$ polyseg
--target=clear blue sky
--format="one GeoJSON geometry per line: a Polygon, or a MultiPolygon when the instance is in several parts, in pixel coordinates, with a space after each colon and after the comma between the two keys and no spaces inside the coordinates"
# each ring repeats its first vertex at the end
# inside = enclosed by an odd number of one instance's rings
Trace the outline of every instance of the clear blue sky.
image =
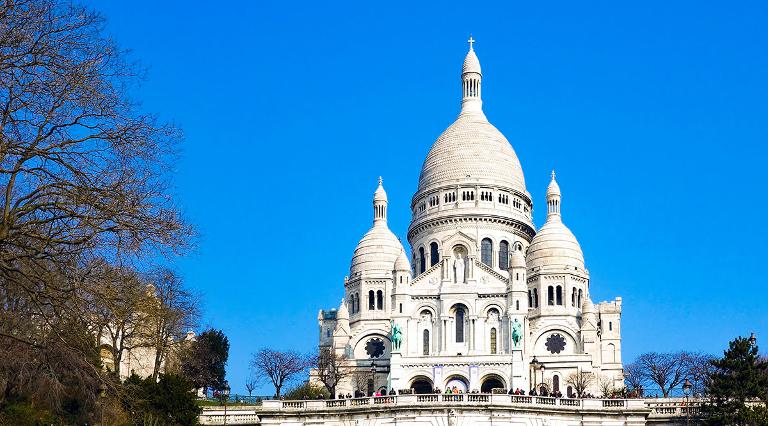
{"type": "Polygon", "coordinates": [[[768,3],[761,1],[594,2],[498,3],[463,2],[422,5],[417,2],[276,2],[90,1],[109,18],[108,30],[149,69],[148,80],[137,94],[146,109],[180,125],[187,135],[174,175],[179,203],[201,234],[199,249],[176,264],[190,286],[204,293],[205,323],[224,330],[232,343],[228,373],[234,392],[242,392],[250,354],[262,346],[311,352],[318,342],[317,311],[338,306],[353,249],[372,221],[371,200],[378,175],[383,175],[390,202],[390,228],[405,241],[411,199],[422,163],[433,141],[459,112],[461,65],[471,32],[484,70],[484,107],[488,118],[509,138],[522,163],[538,226],[544,222],[544,194],[551,169],[556,169],[563,194],[564,219],[583,246],[595,301],[624,297],[623,344],[625,363],[643,351],[700,350],[720,355],[730,339],[753,331],[768,346],[766,186],[768,151],[768,3]]]}

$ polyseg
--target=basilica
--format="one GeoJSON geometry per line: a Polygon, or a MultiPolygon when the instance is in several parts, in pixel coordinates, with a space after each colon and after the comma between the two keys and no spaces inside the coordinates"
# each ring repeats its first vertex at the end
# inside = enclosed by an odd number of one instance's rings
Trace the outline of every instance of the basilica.
{"type": "Polygon", "coordinates": [[[411,257],[387,224],[389,201],[381,179],[373,195],[373,224],[354,249],[349,274],[344,280],[344,298],[337,309],[319,311],[320,349],[335,352],[351,372],[337,385],[338,394],[410,389],[417,393],[431,393],[438,389],[455,388],[463,392],[491,392],[495,389],[535,389],[575,396],[578,381],[589,392],[598,395],[600,387],[623,388],[621,354],[621,298],[596,304],[591,301],[590,277],[578,240],[564,223],[561,190],[553,171],[546,192],[546,221],[538,230],[533,221],[533,199],[526,189],[522,165],[506,137],[488,121],[482,107],[482,70],[472,40],[461,70],[461,110],[455,121],[435,141],[422,165],[417,189],[410,203],[412,218],[407,234],[411,257]]]}

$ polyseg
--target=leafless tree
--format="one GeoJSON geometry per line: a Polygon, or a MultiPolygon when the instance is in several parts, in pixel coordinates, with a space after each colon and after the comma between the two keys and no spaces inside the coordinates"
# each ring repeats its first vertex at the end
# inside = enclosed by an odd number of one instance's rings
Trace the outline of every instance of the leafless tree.
{"type": "Polygon", "coordinates": [[[638,362],[634,362],[624,366],[624,378],[630,390],[631,390],[637,393],[637,396],[642,397],[644,392],[645,375],[643,373],[643,368],[638,362]]]}
{"type": "Polygon", "coordinates": [[[586,390],[590,385],[594,383],[595,379],[595,375],[591,372],[578,371],[568,375],[566,378],[566,383],[572,385],[577,396],[581,398],[586,390]]]}
{"type": "Polygon", "coordinates": [[[251,374],[246,380],[245,385],[246,389],[248,392],[249,396],[252,396],[252,392],[256,389],[257,385],[257,380],[251,374]]]}
{"type": "Polygon", "coordinates": [[[685,364],[683,363],[681,354],[648,352],[641,355],[637,358],[637,364],[641,367],[642,375],[647,381],[658,386],[664,397],[668,397],[671,390],[680,384],[685,379],[685,364]]]}
{"type": "Polygon", "coordinates": [[[314,359],[313,365],[315,369],[318,379],[326,388],[330,393],[335,398],[337,385],[344,379],[353,374],[353,369],[348,365],[345,357],[336,353],[333,349],[327,348],[321,348],[318,355],[314,359]]]}
{"type": "Polygon", "coordinates": [[[179,277],[172,271],[168,269],[159,269],[150,275],[152,298],[151,307],[147,308],[148,314],[150,344],[155,353],[153,373],[153,378],[157,378],[163,365],[174,349],[178,347],[178,343],[183,341],[186,332],[196,327],[199,314],[198,298],[184,287],[179,277]]]}
{"type": "Polygon", "coordinates": [[[711,355],[698,352],[681,352],[679,356],[685,372],[685,378],[689,379],[692,385],[692,391],[693,395],[702,395],[705,390],[707,380],[713,368],[711,362],[715,358],[711,355]]]}
{"type": "Polygon", "coordinates": [[[275,389],[275,397],[280,397],[283,386],[289,383],[296,378],[299,373],[306,372],[312,363],[309,357],[294,351],[280,351],[264,348],[256,352],[252,358],[251,365],[258,378],[262,380],[271,382],[275,389]]]}
{"type": "Polygon", "coordinates": [[[372,380],[372,376],[370,372],[363,371],[359,370],[355,370],[351,375],[352,381],[355,386],[355,390],[366,393],[367,391],[369,380],[372,380]]]}
{"type": "Polygon", "coordinates": [[[614,378],[607,376],[600,376],[597,381],[598,387],[600,393],[601,398],[610,398],[616,390],[614,383],[614,378]]]}

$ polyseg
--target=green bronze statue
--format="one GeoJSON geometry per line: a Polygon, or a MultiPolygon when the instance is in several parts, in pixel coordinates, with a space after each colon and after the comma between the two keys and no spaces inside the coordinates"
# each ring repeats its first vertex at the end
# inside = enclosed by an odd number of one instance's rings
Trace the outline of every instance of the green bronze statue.
{"type": "Polygon", "coordinates": [[[392,341],[393,350],[399,351],[401,346],[403,335],[401,327],[392,320],[391,319],[392,341]]]}
{"type": "Polygon", "coordinates": [[[516,319],[515,318],[512,324],[512,338],[514,345],[515,348],[519,347],[519,345],[522,339],[522,330],[521,332],[522,324],[516,319]]]}

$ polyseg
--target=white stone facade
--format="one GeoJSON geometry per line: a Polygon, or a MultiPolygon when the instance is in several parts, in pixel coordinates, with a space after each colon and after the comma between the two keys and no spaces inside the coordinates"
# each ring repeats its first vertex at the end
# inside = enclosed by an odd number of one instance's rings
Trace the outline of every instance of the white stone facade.
{"type": "Polygon", "coordinates": [[[561,193],[554,174],[547,190],[547,221],[537,232],[532,218],[533,202],[526,188],[522,167],[510,143],[487,119],[482,109],[482,71],[476,54],[471,45],[462,68],[462,110],[456,121],[437,139],[424,162],[417,189],[411,201],[412,219],[407,235],[411,248],[410,262],[398,238],[387,227],[388,200],[380,179],[374,198],[374,224],[359,243],[353,255],[349,276],[344,280],[345,298],[338,310],[319,311],[320,345],[347,357],[349,365],[366,375],[374,362],[376,369],[365,387],[351,378],[340,384],[337,393],[385,389],[415,389],[419,392],[456,386],[465,391],[486,391],[495,388],[530,390],[544,385],[551,392],[556,390],[565,395],[574,390],[567,378],[576,372],[593,372],[595,379],[587,391],[596,395],[601,382],[616,388],[623,387],[621,352],[621,298],[594,305],[590,298],[590,278],[579,243],[561,218],[561,193]],[[391,343],[392,324],[400,325],[404,339],[398,350],[391,343]],[[531,368],[533,358],[545,368],[531,368]]]}

